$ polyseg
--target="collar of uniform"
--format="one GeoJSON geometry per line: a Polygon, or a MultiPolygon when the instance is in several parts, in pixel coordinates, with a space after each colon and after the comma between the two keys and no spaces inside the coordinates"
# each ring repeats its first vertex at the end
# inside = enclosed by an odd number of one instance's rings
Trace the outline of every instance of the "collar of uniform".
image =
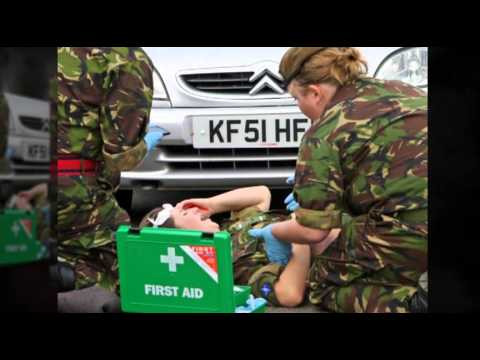
{"type": "Polygon", "coordinates": [[[325,113],[339,103],[354,99],[360,95],[360,90],[369,84],[367,77],[362,79],[357,79],[354,83],[340,87],[330,102],[326,107],[324,113],[325,113]]]}

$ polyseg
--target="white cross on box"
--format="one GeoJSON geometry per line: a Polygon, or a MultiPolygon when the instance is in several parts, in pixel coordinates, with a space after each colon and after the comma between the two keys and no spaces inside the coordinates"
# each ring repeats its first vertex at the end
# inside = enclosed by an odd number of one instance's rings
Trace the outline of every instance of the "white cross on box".
{"type": "Polygon", "coordinates": [[[170,246],[167,250],[168,255],[161,255],[160,258],[160,262],[168,264],[169,268],[169,272],[176,272],[177,270],[177,264],[182,265],[180,264],[184,264],[184,257],[175,255],[175,248],[170,246]]]}
{"type": "Polygon", "coordinates": [[[12,225],[11,229],[14,233],[15,234],[15,238],[19,237],[18,236],[18,232],[20,231],[20,228],[17,222],[16,222],[12,225]]]}

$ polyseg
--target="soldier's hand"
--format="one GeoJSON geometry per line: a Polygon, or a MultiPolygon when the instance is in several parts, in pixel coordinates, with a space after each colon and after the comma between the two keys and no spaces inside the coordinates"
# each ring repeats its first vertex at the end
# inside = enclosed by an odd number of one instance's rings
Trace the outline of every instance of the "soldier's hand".
{"type": "Polygon", "coordinates": [[[287,210],[294,212],[298,207],[299,209],[299,203],[295,200],[293,192],[292,192],[285,198],[284,203],[286,206],[287,210]]]}
{"type": "Polygon", "coordinates": [[[148,127],[148,131],[144,139],[146,143],[147,147],[147,151],[150,152],[155,146],[159,144],[161,140],[164,136],[169,134],[166,130],[160,127],[156,126],[148,127]]]}
{"type": "MultiPolygon", "coordinates": [[[[293,192],[292,192],[285,198],[284,203],[286,206],[287,210],[291,211],[289,212],[294,212],[299,206],[298,202],[296,201],[295,201],[294,197],[293,192]]],[[[291,175],[293,176],[288,177],[286,181],[287,184],[290,185],[294,185],[295,181],[295,175],[291,175]]]]}
{"type": "Polygon", "coordinates": [[[13,149],[13,147],[12,149],[9,145],[6,150],[5,157],[5,158],[10,159],[11,159],[11,156],[12,158],[14,152],[13,149]]]}
{"type": "Polygon", "coordinates": [[[295,181],[295,175],[291,175],[291,176],[287,178],[286,183],[289,185],[294,185],[295,181]]]}
{"type": "Polygon", "coordinates": [[[265,242],[265,248],[269,261],[273,263],[277,263],[282,265],[286,265],[291,257],[292,251],[292,244],[284,242],[278,239],[274,236],[272,232],[273,224],[271,224],[261,229],[252,229],[248,232],[250,236],[257,238],[262,238],[265,242]]]}

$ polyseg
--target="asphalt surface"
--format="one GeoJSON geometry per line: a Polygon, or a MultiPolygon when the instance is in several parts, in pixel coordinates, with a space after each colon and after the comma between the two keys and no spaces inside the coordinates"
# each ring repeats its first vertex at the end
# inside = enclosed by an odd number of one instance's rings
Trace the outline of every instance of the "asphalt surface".
{"type": "MultiPolygon", "coordinates": [[[[117,296],[101,288],[95,286],[95,287],[72,291],[67,293],[58,293],[58,311],[61,313],[117,313],[121,312],[120,307],[120,301],[117,296]]],[[[321,313],[323,312],[311,305],[307,305],[295,308],[273,307],[267,307],[266,313],[291,313],[295,314],[302,313],[321,313]]]]}

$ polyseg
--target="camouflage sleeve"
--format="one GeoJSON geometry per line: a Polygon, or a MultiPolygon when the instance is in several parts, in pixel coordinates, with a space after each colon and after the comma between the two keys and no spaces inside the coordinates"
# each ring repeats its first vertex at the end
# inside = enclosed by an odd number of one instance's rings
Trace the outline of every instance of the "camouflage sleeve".
{"type": "Polygon", "coordinates": [[[253,274],[248,282],[248,285],[251,286],[252,294],[256,297],[260,297],[265,299],[270,305],[277,306],[282,306],[279,302],[276,296],[274,289],[274,285],[278,280],[285,267],[279,264],[275,264],[271,263],[263,267],[258,270],[253,274]]]}
{"type": "Polygon", "coordinates": [[[338,149],[335,145],[319,138],[315,134],[305,137],[301,146],[297,163],[295,179],[294,194],[300,206],[295,212],[297,222],[306,227],[325,230],[341,226],[341,205],[343,194],[343,178],[338,149]]]}
{"type": "Polygon", "coordinates": [[[238,221],[239,220],[247,220],[248,218],[262,213],[262,211],[256,206],[252,206],[236,211],[231,211],[230,214],[230,220],[238,221]]]}
{"type": "Polygon", "coordinates": [[[144,52],[139,49],[135,50],[127,48],[116,48],[116,51],[109,54],[111,66],[106,81],[110,84],[109,91],[106,95],[105,104],[102,109],[102,120],[100,124],[104,145],[102,150],[106,165],[110,170],[125,171],[133,169],[142,161],[146,154],[146,146],[144,138],[149,120],[153,95],[153,71],[151,63],[144,52]],[[127,53],[134,51],[134,60],[126,58],[127,53]],[[124,51],[126,56],[121,56],[124,51]]]}

